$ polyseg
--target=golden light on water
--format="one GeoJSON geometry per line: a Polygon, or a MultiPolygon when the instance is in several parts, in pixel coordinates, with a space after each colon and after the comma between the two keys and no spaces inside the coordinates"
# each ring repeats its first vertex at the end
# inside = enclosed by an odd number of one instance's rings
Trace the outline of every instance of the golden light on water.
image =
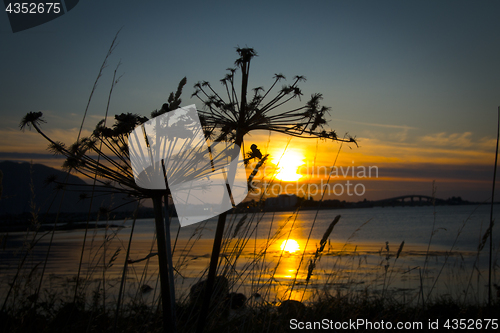
{"type": "Polygon", "coordinates": [[[297,241],[292,239],[287,239],[289,240],[284,240],[281,245],[281,250],[286,252],[293,253],[294,253],[300,250],[300,247],[297,241]]]}
{"type": "Polygon", "coordinates": [[[297,172],[299,167],[305,164],[304,161],[305,157],[302,153],[296,150],[288,150],[284,154],[276,154],[272,162],[273,163],[278,166],[276,178],[283,181],[297,181],[303,176],[297,172]]]}

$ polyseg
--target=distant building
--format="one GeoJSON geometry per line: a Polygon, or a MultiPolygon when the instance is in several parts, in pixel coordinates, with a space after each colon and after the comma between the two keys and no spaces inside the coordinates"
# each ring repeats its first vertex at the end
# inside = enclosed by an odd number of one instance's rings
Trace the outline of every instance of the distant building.
{"type": "Polygon", "coordinates": [[[296,195],[292,194],[282,194],[277,197],[271,197],[266,199],[265,204],[266,207],[279,208],[291,208],[296,206],[298,202],[298,198],[296,195]]]}

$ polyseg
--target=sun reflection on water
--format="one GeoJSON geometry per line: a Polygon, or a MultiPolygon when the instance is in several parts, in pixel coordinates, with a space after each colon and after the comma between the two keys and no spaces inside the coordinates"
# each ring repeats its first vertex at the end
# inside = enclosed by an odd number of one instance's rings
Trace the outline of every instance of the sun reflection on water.
{"type": "Polygon", "coordinates": [[[300,250],[300,248],[299,244],[296,240],[292,239],[287,239],[283,241],[281,245],[281,251],[284,251],[290,253],[295,253],[300,250]]]}

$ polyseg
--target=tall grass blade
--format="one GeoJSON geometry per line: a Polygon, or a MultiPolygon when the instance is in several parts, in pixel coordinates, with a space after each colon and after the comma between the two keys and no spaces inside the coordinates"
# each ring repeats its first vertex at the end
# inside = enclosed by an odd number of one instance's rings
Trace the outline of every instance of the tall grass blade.
{"type": "Polygon", "coordinates": [[[338,222],[340,219],[341,215],[337,215],[333,221],[332,221],[327,229],[323,235],[323,236],[320,242],[320,247],[316,249],[316,251],[314,257],[310,262],[309,264],[308,271],[306,279],[306,288],[311,277],[317,261],[320,257],[322,253],[330,235],[334,227],[338,222]]]}
{"type": "Polygon", "coordinates": [[[492,272],[492,257],[493,247],[492,243],[493,233],[493,213],[494,199],[496,178],[496,174],[498,158],[498,152],[500,133],[500,106],[498,107],[497,130],[497,136],[495,158],[494,171],[493,175],[492,190],[491,202],[490,217],[490,224],[489,229],[490,233],[489,252],[488,280],[488,305],[491,306],[492,291],[491,288],[492,284],[491,280],[492,272]]]}
{"type": "Polygon", "coordinates": [[[126,274],[128,265],[128,261],[130,253],[131,244],[137,217],[137,213],[140,203],[140,201],[138,201],[136,208],[133,215],[133,221],[132,225],[128,244],[127,249],[127,251],[124,263],[120,285],[120,287],[118,297],[116,308],[115,320],[114,321],[113,332],[116,332],[117,325],[120,311],[122,297],[126,274]]]}

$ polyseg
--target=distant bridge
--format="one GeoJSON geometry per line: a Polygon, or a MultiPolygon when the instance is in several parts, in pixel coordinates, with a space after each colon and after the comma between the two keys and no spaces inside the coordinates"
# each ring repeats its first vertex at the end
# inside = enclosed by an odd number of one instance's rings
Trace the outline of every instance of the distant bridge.
{"type": "Polygon", "coordinates": [[[445,200],[423,195],[406,195],[375,201],[371,203],[376,206],[406,206],[404,205],[413,206],[423,206],[435,204],[440,204],[445,202],[445,200]]]}

